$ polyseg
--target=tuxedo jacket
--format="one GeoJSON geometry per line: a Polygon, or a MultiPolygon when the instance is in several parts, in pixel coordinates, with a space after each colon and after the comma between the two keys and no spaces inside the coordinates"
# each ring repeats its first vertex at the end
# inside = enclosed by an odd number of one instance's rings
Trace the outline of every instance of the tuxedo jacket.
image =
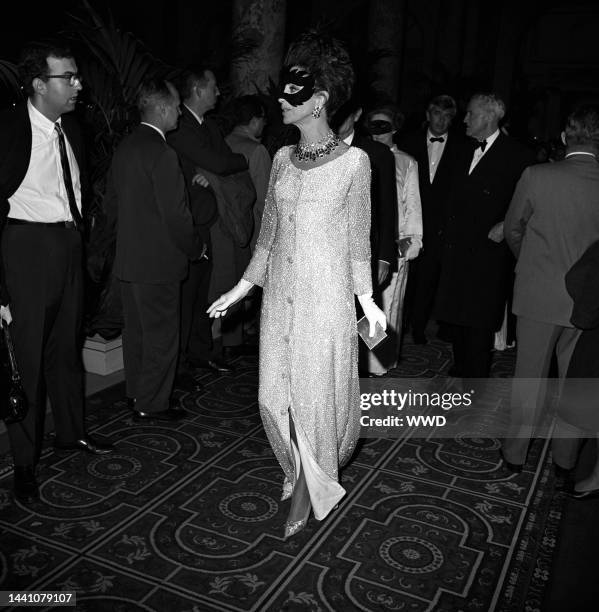
{"type": "Polygon", "coordinates": [[[492,227],[504,220],[515,187],[525,167],[532,162],[532,155],[527,149],[511,138],[501,133],[470,174],[469,170],[475,147],[466,148],[457,161],[455,180],[452,185],[445,231],[442,236],[441,274],[437,298],[436,314],[438,319],[454,324],[483,329],[498,329],[503,319],[505,306],[510,287],[514,260],[505,241],[497,243],[487,237],[492,227]]]}
{"type": "Polygon", "coordinates": [[[248,169],[244,155],[233,153],[226,143],[218,126],[211,118],[205,118],[201,125],[186,107],[182,105],[182,112],[177,129],[167,134],[167,142],[178,154],[190,198],[190,208],[196,226],[199,230],[205,242],[209,242],[209,229],[214,223],[218,217],[217,203],[215,195],[211,188],[191,184],[191,180],[198,169],[204,169],[219,175],[227,175],[248,169]]]}
{"type": "Polygon", "coordinates": [[[379,260],[388,261],[392,269],[397,263],[397,216],[398,212],[397,191],[395,173],[395,159],[393,154],[387,146],[374,141],[368,136],[356,132],[351,144],[365,151],[369,157],[371,168],[371,242],[373,263],[379,260]]]}
{"type": "Polygon", "coordinates": [[[513,312],[517,315],[561,326],[570,326],[573,302],[566,288],[565,277],[570,269],[592,243],[599,240],[599,164],[594,157],[587,155],[573,155],[561,161],[531,166],[525,170],[517,186],[506,217],[504,229],[507,242],[517,258],[513,305],[513,312]]]}
{"type": "MultiPolygon", "coordinates": [[[[31,155],[32,133],[30,120],[26,102],[0,112],[0,189],[0,239],[10,208],[8,200],[20,186],[27,172],[31,155]]],[[[65,136],[72,148],[79,168],[82,193],[82,203],[86,202],[86,167],[83,142],[76,120],[72,115],[66,114],[61,117],[61,125],[65,136]]],[[[10,300],[4,281],[3,267],[0,253],[0,303],[8,304],[10,300]]]]}
{"type": "Polygon", "coordinates": [[[423,221],[423,235],[424,253],[439,256],[439,246],[447,215],[447,209],[451,186],[456,170],[456,162],[462,157],[469,146],[469,142],[458,132],[450,131],[432,183],[430,177],[428,150],[428,129],[425,128],[409,134],[399,141],[398,147],[414,157],[418,163],[419,184],[423,221]]]}
{"type": "Polygon", "coordinates": [[[111,225],[116,221],[116,251],[113,272],[118,279],[131,282],[154,284],[178,282],[186,276],[188,268],[188,259],[196,259],[201,253],[199,241],[194,233],[192,217],[188,206],[184,180],[176,153],[156,130],[146,125],[140,125],[120,143],[113,157],[105,202],[105,209],[111,225]]]}

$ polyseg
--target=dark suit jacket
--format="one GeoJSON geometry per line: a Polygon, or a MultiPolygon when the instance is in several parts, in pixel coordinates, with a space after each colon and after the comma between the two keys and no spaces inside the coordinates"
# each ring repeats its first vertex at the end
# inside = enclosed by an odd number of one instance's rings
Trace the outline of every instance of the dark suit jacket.
{"type": "Polygon", "coordinates": [[[533,160],[530,152],[516,141],[500,133],[497,139],[478,163],[470,176],[468,173],[473,154],[473,148],[466,149],[458,161],[456,179],[452,186],[447,223],[442,239],[442,251],[441,274],[437,299],[436,314],[438,319],[454,324],[484,329],[498,329],[503,319],[505,306],[511,282],[511,272],[514,260],[505,242],[497,243],[488,238],[488,233],[494,225],[503,221],[516,184],[523,170],[533,160]]]}
{"type": "Polygon", "coordinates": [[[191,180],[198,169],[205,169],[220,175],[227,175],[248,169],[244,155],[233,153],[225,142],[222,134],[216,123],[209,118],[205,119],[201,125],[185,106],[182,106],[182,113],[177,129],[167,135],[167,141],[175,150],[178,154],[190,197],[190,207],[194,222],[205,242],[209,242],[209,229],[214,223],[218,217],[216,197],[212,189],[190,184],[191,180]]]}
{"type": "Polygon", "coordinates": [[[395,157],[388,147],[372,140],[367,136],[356,132],[351,144],[365,151],[369,157],[371,169],[371,242],[373,263],[379,260],[387,261],[393,270],[397,262],[397,214],[398,208],[395,172],[395,157]]]}
{"type": "Polygon", "coordinates": [[[148,284],[171,283],[181,280],[187,275],[188,259],[198,258],[202,250],[193,230],[193,221],[188,207],[184,181],[177,155],[156,130],[146,125],[140,125],[120,143],[113,157],[107,194],[104,201],[111,226],[116,217],[116,253],[113,271],[116,277],[122,280],[148,284]]]}
{"type": "MultiPolygon", "coordinates": [[[[27,172],[31,154],[32,134],[27,105],[24,103],[5,110],[0,113],[0,181],[0,238],[10,209],[8,200],[15,192],[21,184],[27,172]]],[[[62,128],[67,139],[72,148],[80,170],[80,179],[82,190],[82,204],[86,199],[86,167],[83,142],[76,120],[72,115],[64,114],[61,119],[62,128]]],[[[0,303],[8,304],[10,300],[4,281],[3,267],[0,252],[0,303]]]]}
{"type": "Polygon", "coordinates": [[[513,312],[517,315],[556,325],[569,326],[572,309],[572,300],[566,290],[564,279],[567,272],[582,255],[590,244],[599,239],[599,165],[594,157],[587,155],[574,155],[558,162],[534,165],[526,169],[518,183],[505,220],[505,233],[506,241],[518,259],[516,267],[516,278],[514,287],[513,312]]]}
{"type": "Polygon", "coordinates": [[[423,220],[423,254],[440,256],[441,233],[444,229],[451,186],[456,170],[456,161],[464,155],[465,149],[469,147],[469,143],[460,132],[450,131],[432,184],[430,180],[428,151],[427,128],[409,134],[400,140],[398,148],[413,156],[418,163],[419,186],[423,220]]]}
{"type": "Polygon", "coordinates": [[[571,323],[578,328],[587,330],[599,327],[599,240],[590,245],[565,275],[565,283],[567,290],[573,301],[573,307],[570,319],[571,323]]]}

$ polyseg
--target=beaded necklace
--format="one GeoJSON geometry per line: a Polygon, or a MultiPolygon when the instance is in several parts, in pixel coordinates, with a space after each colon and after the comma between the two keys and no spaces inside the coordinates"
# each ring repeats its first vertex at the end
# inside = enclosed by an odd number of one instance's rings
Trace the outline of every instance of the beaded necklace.
{"type": "Polygon", "coordinates": [[[330,154],[339,145],[340,141],[339,137],[330,129],[320,140],[312,143],[297,144],[295,150],[295,155],[299,162],[308,161],[313,162],[320,158],[330,154]]]}

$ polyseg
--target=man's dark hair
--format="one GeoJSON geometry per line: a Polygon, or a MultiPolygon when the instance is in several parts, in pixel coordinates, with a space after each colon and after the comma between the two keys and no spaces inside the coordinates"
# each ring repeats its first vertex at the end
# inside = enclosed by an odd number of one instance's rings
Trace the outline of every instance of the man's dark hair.
{"type": "Polygon", "coordinates": [[[171,102],[173,97],[173,93],[168,86],[168,82],[161,78],[153,77],[144,80],[140,88],[137,98],[137,107],[142,118],[161,104],[167,104],[171,102]]]}
{"type": "Polygon", "coordinates": [[[599,153],[599,105],[582,105],[575,109],[567,118],[565,129],[566,140],[568,147],[579,145],[592,146],[599,153]]]}
{"type": "Polygon", "coordinates": [[[329,121],[335,112],[351,95],[355,79],[354,72],[348,51],[343,43],[336,39],[319,33],[314,30],[310,30],[299,37],[296,41],[291,44],[284,62],[286,66],[299,66],[311,74],[315,80],[315,91],[326,91],[329,96],[325,106],[329,121]]]}
{"type": "Polygon", "coordinates": [[[21,80],[25,91],[28,96],[32,96],[34,92],[32,82],[37,77],[43,78],[48,72],[47,57],[64,58],[73,58],[73,55],[69,47],[53,41],[45,41],[43,42],[35,42],[27,44],[22,50],[18,66],[19,74],[21,80]]]}
{"type": "Polygon", "coordinates": [[[237,98],[232,101],[232,119],[235,125],[247,125],[254,117],[263,118],[266,114],[266,109],[264,104],[258,95],[245,95],[237,98]]]}
{"type": "Polygon", "coordinates": [[[195,64],[187,67],[180,73],[175,82],[176,87],[178,90],[182,100],[188,99],[191,95],[194,87],[199,84],[201,86],[207,82],[206,71],[212,71],[211,67],[206,64],[195,64]]]}
{"type": "Polygon", "coordinates": [[[457,105],[453,97],[445,94],[441,94],[431,99],[428,105],[427,110],[429,111],[433,108],[437,108],[443,111],[450,111],[454,118],[457,113],[457,105]]]}

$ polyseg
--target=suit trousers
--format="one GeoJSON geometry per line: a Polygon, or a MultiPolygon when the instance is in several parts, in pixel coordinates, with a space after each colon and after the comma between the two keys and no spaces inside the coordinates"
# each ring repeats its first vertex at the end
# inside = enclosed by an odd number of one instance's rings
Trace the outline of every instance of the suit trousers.
{"type": "Polygon", "coordinates": [[[85,436],[84,415],[83,371],[81,360],[82,338],[82,242],[80,233],[76,229],[33,225],[7,225],[2,236],[2,251],[7,287],[11,298],[10,307],[13,318],[11,329],[17,361],[29,406],[28,414],[22,422],[7,426],[15,465],[19,466],[36,464],[39,458],[43,434],[47,391],[53,414],[57,443],[68,444],[85,436]]]}
{"type": "Polygon", "coordinates": [[[454,366],[459,376],[466,378],[489,378],[494,337],[494,330],[490,328],[481,328],[457,325],[452,325],[452,338],[454,366]]]}
{"type": "MultiPolygon", "coordinates": [[[[502,444],[504,457],[509,461],[516,464],[525,464],[530,439],[534,436],[542,416],[547,384],[546,380],[548,375],[552,356],[555,349],[558,367],[558,375],[561,380],[565,377],[572,354],[581,331],[577,329],[539,321],[527,317],[517,316],[517,354],[511,399],[510,423],[508,433],[502,444]]],[[[561,439],[556,436],[553,446],[554,460],[562,467],[568,468],[573,467],[577,441],[561,439]]]]}
{"type": "Polygon", "coordinates": [[[427,323],[430,318],[439,281],[441,269],[440,259],[434,249],[427,248],[422,250],[419,256],[410,263],[410,275],[406,290],[406,299],[407,317],[413,336],[420,336],[424,335],[427,323]]]}
{"type": "Polygon", "coordinates": [[[136,409],[145,412],[158,412],[168,408],[176,371],[179,343],[180,305],[180,282],[153,284],[121,281],[124,320],[123,339],[123,351],[127,397],[136,398],[136,409]]]}
{"type": "Polygon", "coordinates": [[[180,349],[182,366],[188,359],[195,360],[209,360],[213,358],[212,321],[206,312],[209,305],[208,296],[213,265],[211,260],[203,259],[195,262],[191,262],[189,266],[189,276],[181,283],[181,336],[180,349]]]}

